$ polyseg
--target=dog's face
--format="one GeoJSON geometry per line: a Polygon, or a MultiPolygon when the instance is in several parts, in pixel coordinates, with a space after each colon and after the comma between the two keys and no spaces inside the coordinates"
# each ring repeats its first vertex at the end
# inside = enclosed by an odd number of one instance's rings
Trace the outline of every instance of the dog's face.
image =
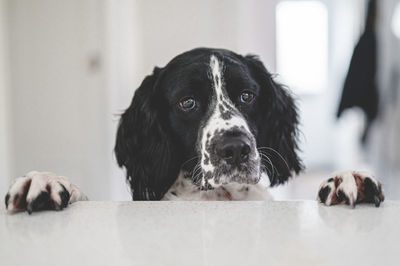
{"type": "Polygon", "coordinates": [[[171,129],[183,145],[183,149],[186,154],[184,159],[199,158],[184,166],[189,173],[194,170],[193,162],[197,162],[198,171],[193,175],[194,183],[200,183],[204,186],[210,185],[214,187],[223,184],[231,182],[248,183],[257,183],[260,177],[261,171],[260,157],[255,136],[258,130],[252,115],[257,109],[257,97],[259,90],[257,83],[251,78],[250,74],[239,61],[228,61],[224,62],[215,55],[206,55],[195,61],[181,66],[176,66],[166,75],[162,85],[165,99],[168,103],[168,118],[171,129]]]}
{"type": "Polygon", "coordinates": [[[120,165],[126,168],[134,199],[160,199],[176,179],[180,171],[186,171],[193,182],[204,188],[220,186],[231,182],[246,183],[257,183],[262,173],[267,172],[272,185],[286,181],[293,171],[298,172],[302,167],[296,153],[296,138],[297,116],[293,100],[284,89],[275,83],[260,61],[251,56],[243,57],[227,50],[202,48],[193,50],[178,56],[162,69],[156,68],[153,75],[147,77],[135,94],[132,104],[123,115],[119,126],[115,151],[120,165]]]}

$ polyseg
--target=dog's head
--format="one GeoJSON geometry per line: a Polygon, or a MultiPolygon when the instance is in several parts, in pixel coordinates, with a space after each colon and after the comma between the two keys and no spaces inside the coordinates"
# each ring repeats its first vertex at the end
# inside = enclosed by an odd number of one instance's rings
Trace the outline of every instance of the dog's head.
{"type": "Polygon", "coordinates": [[[283,183],[294,173],[298,173],[303,167],[297,155],[297,129],[298,119],[295,105],[292,98],[284,88],[276,83],[260,61],[254,56],[242,56],[226,50],[199,48],[179,55],[163,68],[155,68],[153,74],[145,78],[141,85],[137,90],[130,106],[122,116],[118,130],[115,150],[118,164],[126,168],[128,180],[132,189],[133,199],[160,199],[174,182],[180,171],[185,171],[194,183],[205,188],[214,187],[232,182],[245,183],[257,183],[262,173],[267,172],[271,185],[283,183]]]}

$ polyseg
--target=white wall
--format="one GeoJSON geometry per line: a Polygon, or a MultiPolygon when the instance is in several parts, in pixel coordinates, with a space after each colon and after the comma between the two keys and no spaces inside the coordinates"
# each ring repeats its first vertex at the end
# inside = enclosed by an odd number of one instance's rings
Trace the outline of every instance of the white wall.
{"type": "MultiPolygon", "coordinates": [[[[198,47],[211,47],[231,49],[240,53],[254,53],[259,55],[269,68],[275,70],[274,41],[274,17],[273,17],[275,2],[258,0],[243,1],[237,0],[222,0],[218,1],[208,0],[201,1],[167,0],[161,1],[153,0],[147,1],[137,0],[135,1],[119,1],[115,3],[111,2],[108,7],[110,18],[113,23],[112,41],[118,50],[114,54],[120,61],[119,71],[126,74],[126,69],[130,69],[132,77],[131,82],[139,85],[144,76],[150,73],[155,66],[163,66],[175,56],[180,53],[198,47]],[[127,59],[132,59],[132,63],[126,63],[127,59]]],[[[132,88],[123,88],[128,90],[133,93],[132,88]]]]}
{"type": "MultiPolygon", "coordinates": [[[[307,166],[312,169],[319,168],[325,170],[332,171],[336,169],[348,169],[360,167],[362,158],[360,158],[359,136],[361,125],[359,113],[352,110],[346,112],[339,121],[335,118],[344,82],[354,47],[361,33],[361,21],[363,21],[363,9],[365,1],[361,0],[348,1],[346,0],[336,0],[334,1],[324,1],[328,9],[329,24],[328,71],[328,78],[326,87],[321,89],[321,93],[313,95],[299,95],[302,137],[301,135],[301,146],[303,151],[303,157],[307,166]]],[[[310,73],[310,78],[312,78],[313,73],[310,73]]]]}
{"type": "Polygon", "coordinates": [[[9,114],[8,110],[9,106],[9,89],[8,56],[7,49],[8,51],[7,26],[7,14],[6,9],[7,9],[5,0],[0,0],[0,195],[4,195],[9,186],[10,178],[10,172],[11,161],[10,154],[11,150],[9,145],[10,143],[10,133],[9,114]]]}
{"type": "Polygon", "coordinates": [[[9,24],[11,71],[11,82],[10,107],[9,118],[12,122],[14,163],[10,173],[14,176],[19,176],[33,169],[51,171],[67,176],[82,187],[91,199],[109,199],[110,162],[112,154],[106,141],[108,137],[107,122],[112,119],[109,113],[103,63],[105,33],[102,24],[104,20],[103,1],[79,0],[63,1],[43,0],[33,1],[13,0],[9,2],[8,14],[10,19],[9,24]]]}

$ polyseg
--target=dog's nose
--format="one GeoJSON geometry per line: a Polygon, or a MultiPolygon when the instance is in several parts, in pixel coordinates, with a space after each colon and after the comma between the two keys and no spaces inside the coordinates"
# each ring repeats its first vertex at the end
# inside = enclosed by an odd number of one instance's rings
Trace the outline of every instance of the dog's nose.
{"type": "Polygon", "coordinates": [[[248,161],[250,152],[250,145],[248,140],[244,137],[224,137],[220,143],[216,145],[216,152],[219,157],[224,160],[229,164],[233,165],[237,165],[248,161]]]}

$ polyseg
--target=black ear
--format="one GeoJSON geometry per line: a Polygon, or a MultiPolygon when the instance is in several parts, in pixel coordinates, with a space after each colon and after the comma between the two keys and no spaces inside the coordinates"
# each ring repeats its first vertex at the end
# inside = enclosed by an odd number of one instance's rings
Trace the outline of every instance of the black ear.
{"type": "Polygon", "coordinates": [[[162,122],[166,120],[162,118],[163,110],[163,101],[159,91],[157,93],[157,81],[162,70],[155,67],[153,74],[145,78],[140,86],[136,91],[130,106],[122,115],[120,121],[117,132],[115,151],[117,161],[120,167],[126,168],[127,179],[131,187],[133,200],[158,200],[162,198],[165,193],[173,183],[178,175],[180,166],[175,149],[176,145],[173,144],[172,139],[162,122]]]}
{"type": "Polygon", "coordinates": [[[267,155],[271,161],[273,166],[266,164],[265,166],[268,170],[271,186],[283,183],[289,179],[293,173],[298,173],[304,168],[301,161],[298,156],[298,146],[297,142],[298,132],[298,118],[297,109],[294,100],[288,91],[279,84],[274,81],[273,78],[262,63],[256,56],[249,55],[245,57],[252,74],[260,86],[260,95],[258,104],[262,114],[258,118],[257,123],[258,127],[257,144],[261,152],[267,155]]]}

